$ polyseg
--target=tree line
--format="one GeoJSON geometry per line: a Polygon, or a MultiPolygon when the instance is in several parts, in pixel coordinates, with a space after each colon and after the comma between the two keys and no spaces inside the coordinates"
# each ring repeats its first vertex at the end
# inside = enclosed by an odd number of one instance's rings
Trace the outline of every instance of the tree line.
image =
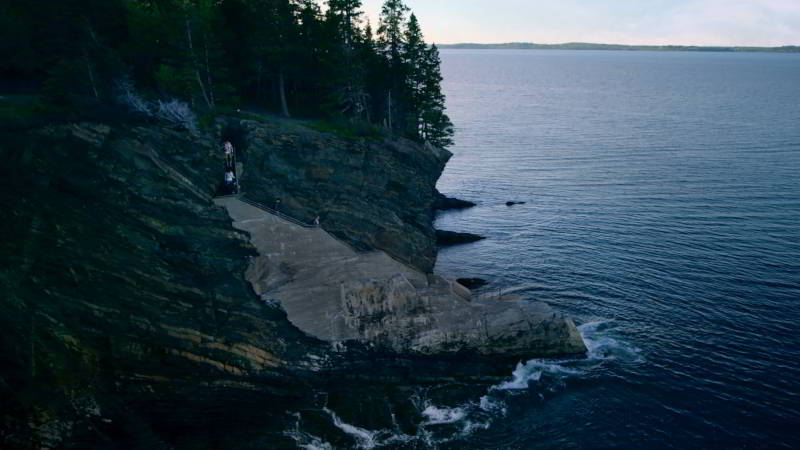
{"type": "Polygon", "coordinates": [[[445,99],[441,90],[440,56],[436,46],[426,44],[417,18],[401,0],[385,0],[375,30],[364,16],[360,0],[113,0],[4,0],[0,6],[0,76],[6,85],[32,84],[48,105],[78,109],[125,98],[134,105],[143,98],[161,102],[178,101],[195,111],[212,112],[224,107],[239,106],[266,109],[286,116],[342,118],[382,126],[398,134],[443,147],[452,144],[453,127],[445,112],[445,99]]]}

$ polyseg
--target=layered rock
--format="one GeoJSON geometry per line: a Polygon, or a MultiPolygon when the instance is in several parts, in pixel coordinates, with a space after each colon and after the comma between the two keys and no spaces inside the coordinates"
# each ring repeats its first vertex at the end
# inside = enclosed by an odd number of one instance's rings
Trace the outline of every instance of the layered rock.
{"type": "MultiPolygon", "coordinates": [[[[136,126],[82,123],[2,132],[0,175],[0,236],[0,291],[0,448],[133,448],[202,447],[208,439],[235,446],[237,431],[252,426],[242,409],[223,413],[208,407],[221,399],[289,405],[297,399],[302,377],[288,373],[304,373],[318,361],[306,356],[321,353],[319,344],[286,322],[284,314],[260,301],[243,277],[248,256],[255,254],[245,235],[232,228],[225,212],[210,201],[222,161],[217,155],[216,140],[149,125],[136,126]]],[[[280,423],[282,411],[269,410],[262,413],[280,423]]]]}
{"type": "Polygon", "coordinates": [[[356,377],[390,380],[474,379],[484,373],[507,373],[526,345],[530,354],[572,353],[579,345],[540,347],[548,339],[563,340],[575,330],[558,316],[554,326],[526,319],[543,313],[500,302],[485,306],[457,284],[428,275],[436,254],[431,214],[435,183],[449,153],[407,142],[381,138],[342,139],[289,122],[264,124],[230,120],[199,136],[149,123],[79,123],[10,130],[0,128],[0,236],[0,308],[0,448],[281,448],[292,443],[283,433],[294,421],[285,413],[319,405],[315,389],[348,389],[331,386],[332,380],[356,377]],[[282,199],[282,207],[309,220],[319,213],[323,226],[343,242],[319,229],[305,241],[280,237],[279,231],[247,234],[233,227],[227,212],[211,201],[221,179],[223,160],[218,144],[225,138],[238,139],[243,187],[260,200],[282,199]],[[298,264],[285,257],[287,248],[299,253],[328,246],[352,252],[324,263],[298,264]],[[292,311],[292,321],[271,301],[277,299],[290,311],[289,297],[306,300],[292,311]],[[367,343],[336,352],[324,340],[367,343]],[[293,323],[312,323],[321,313],[329,320],[300,331],[293,323]],[[451,352],[461,348],[476,353],[468,363],[451,352]],[[511,333],[480,333],[483,328],[508,327],[511,333]],[[494,349],[514,358],[498,365],[494,349]],[[470,322],[484,311],[493,317],[470,322]],[[342,311],[325,316],[335,304],[342,311]]]}
{"type": "Polygon", "coordinates": [[[437,199],[436,182],[452,153],[430,146],[423,146],[405,139],[376,137],[342,139],[333,134],[318,132],[295,123],[279,122],[262,123],[244,120],[219,124],[223,132],[236,144],[245,167],[241,180],[242,189],[253,199],[272,206],[279,200],[280,209],[308,222],[318,215],[330,232],[361,249],[379,249],[424,272],[432,272],[436,255],[436,241],[432,224],[432,206],[437,199]]]}
{"type": "Polygon", "coordinates": [[[469,290],[452,280],[424,273],[391,258],[382,251],[360,252],[337,240],[322,228],[304,228],[234,198],[216,200],[227,208],[236,228],[247,231],[260,255],[252,258],[247,277],[264,300],[279,302],[287,312],[289,320],[304,331],[320,339],[331,342],[359,341],[387,351],[433,355],[456,353],[471,353],[519,360],[524,358],[584,353],[586,349],[572,321],[543,304],[504,298],[473,298],[469,290]]]}

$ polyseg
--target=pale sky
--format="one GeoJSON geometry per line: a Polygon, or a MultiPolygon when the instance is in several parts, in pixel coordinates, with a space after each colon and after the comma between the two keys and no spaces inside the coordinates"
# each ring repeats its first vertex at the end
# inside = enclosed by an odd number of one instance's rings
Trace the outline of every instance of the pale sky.
{"type": "MultiPolygon", "coordinates": [[[[626,44],[679,45],[762,46],[800,45],[800,0],[405,0],[407,4],[418,17],[429,42],[440,43],[476,42],[481,43],[524,42],[547,43],[582,42],[626,44]]],[[[364,9],[375,28],[382,0],[363,0],[364,9]]]]}

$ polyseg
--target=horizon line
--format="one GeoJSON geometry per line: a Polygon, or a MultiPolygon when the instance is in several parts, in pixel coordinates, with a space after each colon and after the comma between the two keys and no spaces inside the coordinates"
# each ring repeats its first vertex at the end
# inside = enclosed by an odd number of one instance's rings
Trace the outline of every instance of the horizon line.
{"type": "Polygon", "coordinates": [[[510,41],[508,42],[466,42],[444,43],[434,43],[438,46],[447,46],[468,45],[485,46],[520,45],[543,46],[589,45],[596,46],[638,47],[666,47],[711,48],[758,48],[775,49],[800,47],[800,42],[793,44],[771,45],[757,45],[753,44],[747,45],[712,45],[690,44],[627,44],[609,43],[576,41],[570,41],[558,43],[548,43],[525,41],[510,41]]]}

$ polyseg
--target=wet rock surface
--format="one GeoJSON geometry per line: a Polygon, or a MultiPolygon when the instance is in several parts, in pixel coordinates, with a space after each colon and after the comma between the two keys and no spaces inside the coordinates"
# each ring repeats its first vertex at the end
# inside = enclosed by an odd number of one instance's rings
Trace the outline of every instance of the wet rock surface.
{"type": "Polygon", "coordinates": [[[465,209],[470,208],[476,206],[476,203],[469,201],[448,197],[442,194],[437,191],[433,208],[440,211],[455,210],[465,209]]]}
{"type": "Polygon", "coordinates": [[[460,284],[469,289],[476,289],[484,286],[490,283],[486,280],[481,278],[458,278],[457,281],[460,284]]]}
{"type": "Polygon", "coordinates": [[[476,234],[441,230],[436,230],[436,241],[439,246],[448,246],[464,244],[476,242],[487,238],[476,234]]]}

